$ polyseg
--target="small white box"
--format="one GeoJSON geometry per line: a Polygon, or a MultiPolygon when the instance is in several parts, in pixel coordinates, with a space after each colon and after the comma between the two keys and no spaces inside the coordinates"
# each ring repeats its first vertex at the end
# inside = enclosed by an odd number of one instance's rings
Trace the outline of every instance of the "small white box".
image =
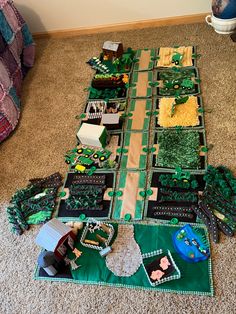
{"type": "Polygon", "coordinates": [[[107,144],[108,138],[108,134],[106,128],[103,126],[85,123],[83,123],[80,128],[77,134],[77,137],[81,144],[87,145],[89,146],[93,146],[105,148],[107,144]]]}
{"type": "Polygon", "coordinates": [[[101,124],[114,124],[112,125],[117,124],[119,124],[119,120],[120,116],[118,113],[114,114],[110,113],[112,114],[108,113],[110,114],[105,113],[107,114],[102,114],[101,124]]]}

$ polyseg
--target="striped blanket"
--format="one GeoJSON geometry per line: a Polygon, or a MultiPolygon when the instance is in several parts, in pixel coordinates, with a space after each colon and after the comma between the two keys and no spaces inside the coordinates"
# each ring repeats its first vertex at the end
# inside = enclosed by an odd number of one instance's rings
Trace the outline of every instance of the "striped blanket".
{"type": "Polygon", "coordinates": [[[31,34],[26,23],[16,8],[11,0],[0,0],[0,143],[13,131],[17,124],[19,119],[21,102],[20,99],[22,81],[29,68],[33,66],[34,61],[35,49],[31,34]]]}

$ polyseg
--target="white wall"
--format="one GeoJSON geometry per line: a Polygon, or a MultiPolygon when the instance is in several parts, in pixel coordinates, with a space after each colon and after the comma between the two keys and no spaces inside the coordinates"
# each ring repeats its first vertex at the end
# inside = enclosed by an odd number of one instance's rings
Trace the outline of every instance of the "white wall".
{"type": "Polygon", "coordinates": [[[36,32],[76,28],[87,27],[135,21],[187,15],[210,12],[211,0],[14,0],[15,4],[18,8],[30,26],[32,32],[36,32]]]}

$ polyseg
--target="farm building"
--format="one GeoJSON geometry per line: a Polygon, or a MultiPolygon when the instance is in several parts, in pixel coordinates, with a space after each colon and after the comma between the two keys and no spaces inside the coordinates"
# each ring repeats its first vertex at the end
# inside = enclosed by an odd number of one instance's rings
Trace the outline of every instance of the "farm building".
{"type": "Polygon", "coordinates": [[[119,42],[105,41],[103,45],[103,54],[107,56],[109,60],[112,60],[113,58],[117,58],[121,57],[124,51],[123,50],[123,46],[121,42],[119,42]]]}
{"type": "Polygon", "coordinates": [[[74,244],[75,236],[71,228],[58,220],[54,218],[44,225],[40,230],[37,236],[35,241],[36,243],[37,244],[43,248],[48,251],[54,252],[57,257],[62,258],[66,255],[67,249],[69,248],[73,249],[74,248],[74,244]]]}

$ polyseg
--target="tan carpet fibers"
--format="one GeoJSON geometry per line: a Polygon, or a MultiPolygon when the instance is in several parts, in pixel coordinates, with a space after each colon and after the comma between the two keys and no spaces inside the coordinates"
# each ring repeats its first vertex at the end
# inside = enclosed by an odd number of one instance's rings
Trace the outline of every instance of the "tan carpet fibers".
{"type": "Polygon", "coordinates": [[[236,173],[236,136],[235,132],[236,122],[236,44],[232,42],[228,36],[220,36],[204,24],[178,26],[113,33],[66,39],[37,40],[37,52],[36,65],[25,80],[22,101],[24,105],[19,126],[12,136],[0,146],[0,197],[1,209],[0,248],[0,314],[47,313],[57,314],[82,313],[227,313],[235,313],[236,267],[235,239],[224,238],[220,244],[213,246],[213,260],[216,295],[214,298],[194,296],[188,296],[93,286],[84,286],[66,283],[37,282],[32,279],[35,264],[39,250],[33,242],[39,227],[33,228],[20,237],[15,237],[10,233],[6,218],[5,207],[15,189],[26,186],[28,178],[48,175],[58,170],[64,175],[67,168],[63,160],[64,152],[73,147],[78,123],[74,116],[81,113],[87,96],[83,89],[89,85],[93,72],[85,62],[92,56],[97,56],[104,40],[122,41],[126,47],[138,48],[180,45],[197,45],[202,57],[198,63],[202,81],[201,86],[206,112],[205,117],[208,143],[215,145],[209,153],[209,163],[214,165],[223,164],[229,167],[236,173]]]}

